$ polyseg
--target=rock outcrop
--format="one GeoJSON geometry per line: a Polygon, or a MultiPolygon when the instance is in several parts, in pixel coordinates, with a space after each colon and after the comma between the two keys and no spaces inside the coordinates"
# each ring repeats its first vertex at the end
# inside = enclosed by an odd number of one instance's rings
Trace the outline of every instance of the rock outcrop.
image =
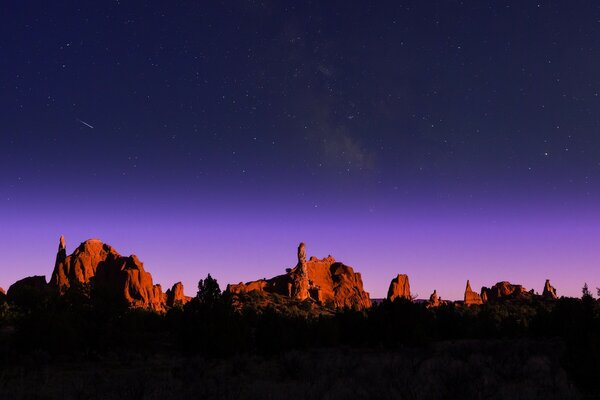
{"type": "Polygon", "coordinates": [[[142,262],[134,255],[126,257],[120,255],[114,248],[96,239],[91,239],[84,242],[70,255],[66,256],[66,246],[64,238],[61,236],[54,270],[50,282],[50,286],[63,293],[72,285],[76,283],[87,283],[93,280],[96,286],[106,290],[127,302],[130,306],[148,308],[159,311],[164,310],[166,297],[162,292],[160,285],[154,285],[151,274],[145,271],[142,262]]]}
{"type": "Polygon", "coordinates": [[[397,277],[392,280],[389,287],[387,297],[388,300],[393,301],[397,298],[403,298],[407,300],[412,300],[410,292],[410,288],[409,279],[406,274],[398,274],[397,277]]]}
{"type": "Polygon", "coordinates": [[[192,299],[189,297],[184,295],[184,290],[182,282],[176,282],[171,289],[167,289],[166,293],[166,305],[169,307],[173,307],[179,305],[184,305],[192,299]]]}
{"type": "Polygon", "coordinates": [[[485,298],[485,302],[495,302],[501,300],[509,299],[522,298],[526,297],[533,296],[533,291],[528,291],[521,285],[512,284],[507,281],[503,281],[497,283],[490,288],[482,287],[481,293],[481,297],[485,298]]]}
{"type": "Polygon", "coordinates": [[[368,293],[364,291],[360,273],[354,272],[353,268],[337,261],[331,256],[321,259],[313,257],[306,261],[306,252],[304,242],[298,248],[298,261],[296,266],[288,270],[286,274],[277,276],[270,279],[265,279],[244,283],[227,285],[226,293],[233,294],[248,293],[254,291],[275,294],[301,301],[308,300],[330,308],[341,308],[366,309],[372,305],[368,293]]]}
{"type": "Polygon", "coordinates": [[[439,306],[443,303],[442,302],[438,295],[436,290],[434,290],[432,294],[431,294],[428,302],[427,305],[428,308],[434,308],[439,306]]]}
{"type": "Polygon", "coordinates": [[[471,289],[470,282],[468,279],[467,282],[464,297],[464,304],[467,305],[478,305],[483,304],[483,302],[482,297],[471,289]]]}
{"type": "Polygon", "coordinates": [[[30,276],[32,277],[27,277],[20,280],[11,285],[8,290],[6,295],[9,300],[17,304],[30,306],[36,304],[49,294],[48,287],[45,276],[30,276]]]}
{"type": "Polygon", "coordinates": [[[542,295],[545,298],[550,299],[554,299],[558,298],[556,290],[552,285],[551,287],[550,280],[546,278],[545,284],[542,295]]]}
{"type": "Polygon", "coordinates": [[[6,300],[6,296],[7,297],[5,292],[3,288],[0,287],[0,302],[4,302],[6,300]]]}

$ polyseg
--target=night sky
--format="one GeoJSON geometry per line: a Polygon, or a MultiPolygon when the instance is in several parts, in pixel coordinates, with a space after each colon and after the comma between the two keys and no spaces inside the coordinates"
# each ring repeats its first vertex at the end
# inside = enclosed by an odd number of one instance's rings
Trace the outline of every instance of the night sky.
{"type": "Polygon", "coordinates": [[[96,236],[124,254],[136,253],[164,289],[180,279],[192,295],[198,280],[210,272],[222,285],[272,276],[295,264],[296,244],[305,240],[309,256],[333,256],[360,271],[371,297],[384,297],[390,280],[398,273],[408,273],[414,293],[426,298],[435,288],[443,299],[461,299],[467,278],[476,289],[505,279],[540,292],[547,277],[562,295],[578,296],[585,281],[593,288],[600,285],[600,9],[597,1],[433,2],[234,2],[14,2],[3,2],[0,17],[0,285],[6,289],[15,280],[33,274],[51,275],[59,236],[65,234],[69,253],[82,241],[96,236]]]}

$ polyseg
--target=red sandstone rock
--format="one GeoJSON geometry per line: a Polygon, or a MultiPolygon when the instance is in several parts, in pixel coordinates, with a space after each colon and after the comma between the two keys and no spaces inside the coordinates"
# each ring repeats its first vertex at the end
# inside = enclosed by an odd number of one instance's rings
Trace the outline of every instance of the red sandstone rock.
{"type": "Polygon", "coordinates": [[[135,255],[127,257],[122,256],[110,246],[96,239],[91,239],[84,242],[70,255],[66,256],[66,248],[64,237],[61,236],[55,267],[50,282],[50,286],[58,289],[59,293],[64,293],[74,282],[87,283],[94,279],[95,284],[101,287],[107,288],[126,301],[130,306],[148,308],[159,311],[164,310],[165,302],[165,297],[162,292],[160,285],[154,285],[151,274],[144,270],[143,265],[135,255]]]}
{"type": "Polygon", "coordinates": [[[522,297],[527,297],[533,295],[533,291],[529,292],[521,285],[516,285],[506,281],[502,281],[497,283],[490,288],[483,287],[481,291],[483,297],[488,301],[492,302],[504,299],[510,299],[522,297]]]}
{"type": "Polygon", "coordinates": [[[368,293],[364,291],[360,273],[355,273],[351,267],[337,261],[331,256],[321,259],[312,256],[307,262],[305,248],[302,242],[298,249],[298,263],[285,274],[271,278],[246,283],[232,284],[228,285],[226,291],[231,294],[247,293],[254,291],[277,294],[299,300],[311,300],[332,308],[345,308],[364,309],[370,307],[371,303],[368,293]]]}
{"type": "Polygon", "coordinates": [[[191,298],[184,295],[184,288],[182,282],[176,282],[171,289],[167,289],[166,294],[166,305],[169,307],[173,307],[177,305],[183,305],[187,303],[191,298]]]}
{"type": "Polygon", "coordinates": [[[483,303],[481,296],[472,290],[470,285],[470,281],[468,279],[467,282],[464,297],[464,304],[467,305],[479,305],[483,303]]]}
{"type": "Polygon", "coordinates": [[[398,274],[391,282],[388,290],[387,299],[391,301],[395,300],[397,298],[403,298],[408,300],[412,300],[410,292],[410,288],[409,279],[406,274],[398,274]]]}
{"type": "Polygon", "coordinates": [[[545,298],[551,299],[555,299],[558,298],[556,290],[550,283],[550,280],[546,279],[545,284],[542,295],[545,298]]]}

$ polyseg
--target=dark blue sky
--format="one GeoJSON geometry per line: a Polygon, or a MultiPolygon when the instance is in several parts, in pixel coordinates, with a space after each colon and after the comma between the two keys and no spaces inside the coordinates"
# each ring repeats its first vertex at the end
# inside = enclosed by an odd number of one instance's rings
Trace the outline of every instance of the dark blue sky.
{"type": "MultiPolygon", "coordinates": [[[[318,231],[320,242],[344,242],[330,227],[347,224],[349,236],[367,226],[369,215],[377,215],[381,236],[402,227],[400,215],[422,216],[421,224],[435,230],[444,215],[460,233],[471,223],[481,226],[508,218],[523,222],[522,229],[556,220],[555,229],[580,224],[594,232],[600,189],[600,4],[592,2],[407,2],[204,2],[23,2],[3,3],[0,19],[0,215],[5,251],[17,258],[15,232],[41,225],[40,216],[56,217],[45,237],[23,235],[19,240],[54,244],[59,234],[73,230],[79,241],[99,234],[122,237],[122,247],[133,247],[127,232],[143,241],[143,224],[159,229],[164,220],[192,220],[206,214],[224,229],[286,230],[290,244],[308,239],[295,233],[318,231]],[[294,215],[291,226],[285,224],[286,215],[294,215]],[[123,217],[136,215],[123,227],[123,217]]],[[[389,265],[378,279],[385,281],[409,267],[389,265]]],[[[385,238],[372,234],[371,241],[383,243],[385,238]]],[[[364,253],[377,248],[365,242],[364,253]]],[[[275,244],[256,242],[268,250],[275,244]]],[[[224,272],[225,281],[236,274],[224,272]]]]}

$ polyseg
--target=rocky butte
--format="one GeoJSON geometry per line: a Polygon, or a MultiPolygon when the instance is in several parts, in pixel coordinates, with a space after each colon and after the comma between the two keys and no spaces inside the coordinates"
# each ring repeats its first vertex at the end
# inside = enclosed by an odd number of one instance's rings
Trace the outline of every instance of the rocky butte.
{"type": "Polygon", "coordinates": [[[145,271],[143,264],[135,255],[125,256],[120,255],[114,248],[96,239],[89,239],[79,245],[72,254],[67,255],[65,238],[61,235],[54,269],[50,281],[47,285],[44,276],[29,277],[21,280],[11,286],[7,294],[11,298],[26,296],[33,291],[53,290],[62,295],[73,285],[82,284],[93,282],[96,287],[109,293],[133,307],[147,308],[157,311],[162,311],[179,303],[183,304],[190,299],[183,294],[183,287],[181,283],[176,283],[171,290],[163,293],[160,285],[154,284],[151,274],[145,271]]]}
{"type": "Polygon", "coordinates": [[[393,301],[397,298],[403,298],[407,300],[412,300],[410,292],[410,288],[409,279],[406,274],[398,274],[397,277],[392,280],[389,287],[387,297],[388,301],[393,301]]]}
{"type": "Polygon", "coordinates": [[[272,278],[236,284],[227,285],[226,293],[233,295],[255,292],[265,294],[274,294],[300,301],[308,300],[329,308],[350,308],[360,310],[371,307],[369,295],[363,288],[363,283],[360,273],[354,272],[353,268],[335,260],[331,255],[320,260],[314,256],[307,260],[305,244],[300,242],[297,253],[297,263],[295,267],[288,269],[286,273],[272,278]]]}

